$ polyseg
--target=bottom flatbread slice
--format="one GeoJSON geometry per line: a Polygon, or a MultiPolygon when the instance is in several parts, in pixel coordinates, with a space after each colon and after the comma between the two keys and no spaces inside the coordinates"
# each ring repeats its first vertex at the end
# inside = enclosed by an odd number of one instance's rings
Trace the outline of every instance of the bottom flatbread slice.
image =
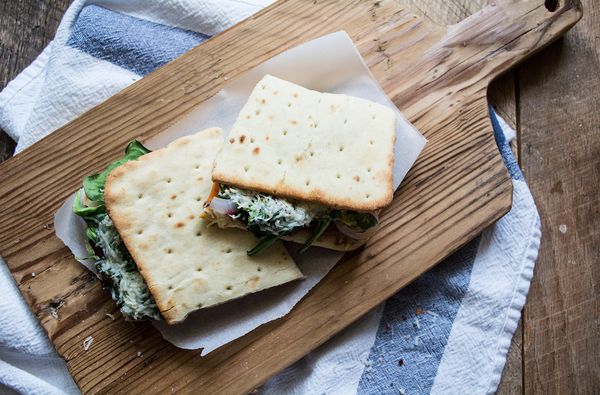
{"type": "Polygon", "coordinates": [[[180,322],[192,311],[222,303],[245,295],[301,278],[301,273],[281,243],[277,244],[255,257],[248,257],[246,251],[255,246],[256,240],[249,232],[208,226],[208,222],[201,218],[204,203],[212,185],[210,174],[214,158],[223,142],[222,130],[214,128],[175,141],[163,148],[126,163],[111,172],[106,182],[105,199],[108,212],[148,286],[162,315],[169,324],[180,322]]]}

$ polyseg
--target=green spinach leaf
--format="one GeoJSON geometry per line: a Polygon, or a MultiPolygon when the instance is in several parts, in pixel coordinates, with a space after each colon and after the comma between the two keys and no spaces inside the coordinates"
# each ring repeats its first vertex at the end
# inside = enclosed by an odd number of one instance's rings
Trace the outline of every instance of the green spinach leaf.
{"type": "Polygon", "coordinates": [[[86,206],[82,204],[82,200],[81,191],[77,191],[75,198],[72,208],[74,213],[84,218],[94,217],[95,216],[102,213],[105,213],[105,206],[102,204],[97,204],[93,206],[86,206]]]}
{"type": "Polygon", "coordinates": [[[277,241],[277,240],[281,238],[281,235],[266,235],[261,238],[255,247],[248,251],[247,250],[247,255],[249,256],[253,256],[257,254],[263,250],[267,248],[277,241]]]}
{"type": "Polygon", "coordinates": [[[317,224],[313,233],[310,237],[300,249],[298,252],[301,254],[305,252],[325,231],[332,221],[332,217],[322,217],[316,220],[317,224]]]}
{"type": "Polygon", "coordinates": [[[339,220],[351,227],[357,227],[365,230],[377,225],[378,221],[376,217],[369,213],[359,212],[347,210],[335,210],[330,213],[330,216],[334,219],[339,220]]]}
{"type": "Polygon", "coordinates": [[[104,189],[106,180],[111,171],[117,167],[131,160],[137,159],[141,156],[151,152],[150,150],[145,147],[138,141],[134,140],[128,144],[125,150],[125,156],[117,161],[114,162],[107,166],[104,171],[92,175],[84,178],[83,185],[86,196],[92,201],[97,202],[104,202],[104,189]]]}

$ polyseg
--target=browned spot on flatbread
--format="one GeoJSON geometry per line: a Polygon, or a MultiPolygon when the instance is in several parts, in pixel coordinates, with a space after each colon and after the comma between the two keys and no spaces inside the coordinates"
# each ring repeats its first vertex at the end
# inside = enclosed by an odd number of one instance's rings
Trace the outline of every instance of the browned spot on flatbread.
{"type": "Polygon", "coordinates": [[[360,180],[360,177],[357,175],[352,178],[357,182],[361,181],[360,180]]]}
{"type": "Polygon", "coordinates": [[[206,281],[200,278],[196,278],[193,280],[194,288],[196,291],[200,291],[204,289],[205,287],[206,281]]]}
{"type": "Polygon", "coordinates": [[[241,143],[245,143],[244,142],[246,138],[246,136],[245,135],[241,135],[239,138],[239,142],[241,143]]]}
{"type": "Polygon", "coordinates": [[[178,221],[175,225],[175,228],[180,228],[185,226],[185,223],[180,221],[179,223],[178,221]]]}
{"type": "Polygon", "coordinates": [[[249,288],[256,288],[260,279],[258,276],[253,276],[248,280],[246,281],[246,285],[247,284],[249,288]]]}
{"type": "Polygon", "coordinates": [[[260,151],[260,148],[259,147],[255,147],[252,152],[253,152],[254,155],[258,155],[260,151]]]}
{"type": "Polygon", "coordinates": [[[188,217],[188,219],[193,220],[195,218],[194,214],[190,214],[188,217]]]}
{"type": "Polygon", "coordinates": [[[230,138],[232,139],[229,139],[230,144],[234,144],[235,140],[236,139],[230,138]]]}
{"type": "Polygon", "coordinates": [[[175,195],[174,193],[170,198],[171,200],[175,200],[177,197],[176,193],[175,195]]]}

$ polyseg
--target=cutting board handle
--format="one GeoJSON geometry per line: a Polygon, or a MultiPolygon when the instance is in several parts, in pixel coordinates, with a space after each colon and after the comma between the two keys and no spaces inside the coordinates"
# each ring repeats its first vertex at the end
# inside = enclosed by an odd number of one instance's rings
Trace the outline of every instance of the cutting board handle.
{"type": "Polygon", "coordinates": [[[488,73],[484,73],[489,82],[500,74],[509,69],[527,57],[548,45],[567,31],[581,18],[583,13],[580,0],[496,0],[490,2],[486,7],[455,25],[449,26],[442,43],[447,48],[453,48],[454,55],[458,55],[461,60],[471,58],[470,63],[481,61],[488,73]]]}
{"type": "Polygon", "coordinates": [[[482,9],[456,24],[448,26],[435,26],[428,22],[431,34],[436,42],[420,56],[415,56],[416,61],[405,64],[403,72],[397,74],[391,79],[393,88],[387,91],[397,105],[413,121],[426,115],[429,106],[447,96],[448,107],[456,106],[459,100],[472,100],[476,97],[486,96],[488,86],[491,81],[558,38],[575,24],[582,17],[582,8],[579,0],[558,0],[558,7],[554,8],[556,0],[494,0],[482,9]]]}

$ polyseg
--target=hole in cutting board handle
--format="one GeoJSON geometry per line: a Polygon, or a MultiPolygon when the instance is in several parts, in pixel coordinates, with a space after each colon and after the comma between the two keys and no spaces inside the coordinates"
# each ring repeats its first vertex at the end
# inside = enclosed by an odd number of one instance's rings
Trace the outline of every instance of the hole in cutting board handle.
{"type": "Polygon", "coordinates": [[[545,6],[548,11],[553,12],[557,10],[559,6],[560,5],[559,0],[545,0],[545,6]]]}

